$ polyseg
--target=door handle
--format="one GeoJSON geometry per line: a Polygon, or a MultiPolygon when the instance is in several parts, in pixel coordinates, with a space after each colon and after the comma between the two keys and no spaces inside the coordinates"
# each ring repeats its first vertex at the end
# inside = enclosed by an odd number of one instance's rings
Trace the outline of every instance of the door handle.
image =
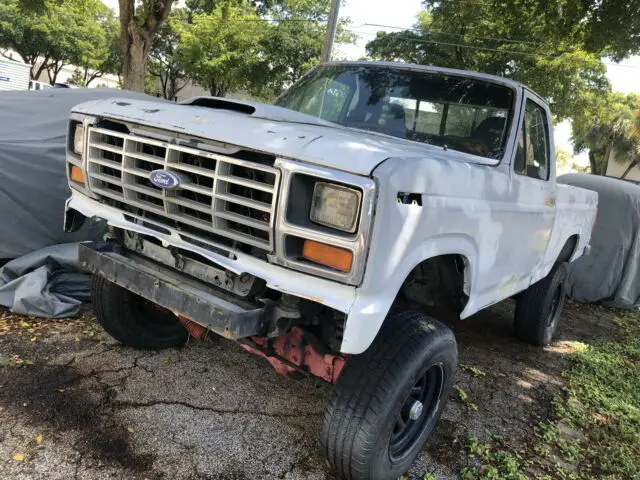
{"type": "Polygon", "coordinates": [[[545,200],[545,206],[550,207],[555,207],[556,203],[556,199],[552,197],[545,200]]]}

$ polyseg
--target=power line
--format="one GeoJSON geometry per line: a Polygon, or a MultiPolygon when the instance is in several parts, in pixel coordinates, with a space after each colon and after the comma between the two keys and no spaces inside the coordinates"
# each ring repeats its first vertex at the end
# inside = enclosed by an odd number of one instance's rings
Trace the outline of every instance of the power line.
{"type": "MultiPolygon", "coordinates": [[[[486,51],[507,54],[513,54],[532,57],[550,58],[555,59],[559,58],[566,53],[571,53],[570,51],[558,53],[554,55],[548,54],[524,52],[515,50],[506,50],[480,46],[432,40],[413,38],[405,38],[403,41],[419,44],[435,44],[449,46],[472,49],[480,51],[486,51]]],[[[618,63],[603,61],[601,59],[601,63],[608,65],[635,69],[640,67],[633,65],[623,65],[618,63]]],[[[352,30],[348,29],[347,32],[363,35],[377,36],[377,33],[352,30]]],[[[541,42],[540,45],[544,45],[541,42]]]]}
{"type": "MultiPolygon", "coordinates": [[[[557,58],[561,55],[551,55],[547,54],[523,52],[515,50],[503,50],[494,48],[472,45],[449,42],[445,42],[436,40],[432,40],[412,38],[404,38],[403,41],[421,44],[435,44],[442,45],[472,49],[482,51],[496,52],[500,53],[539,57],[557,58]]],[[[346,30],[352,33],[369,34],[373,34],[369,32],[361,32],[350,30],[346,30]]]]}
{"type": "Polygon", "coordinates": [[[327,20],[305,19],[283,18],[284,19],[270,18],[235,18],[231,21],[246,22],[270,22],[277,23],[296,22],[327,23],[327,20]]]}
{"type": "Polygon", "coordinates": [[[497,41],[508,43],[535,45],[546,45],[542,42],[509,39],[496,37],[474,36],[456,33],[431,30],[427,30],[411,27],[408,28],[381,24],[365,23],[361,26],[368,26],[401,30],[406,30],[418,33],[429,33],[439,35],[467,38],[484,40],[497,41]]]}
{"type": "Polygon", "coordinates": [[[439,0],[431,2],[434,3],[456,3],[461,5],[468,4],[494,6],[495,4],[494,2],[479,0],[439,0]]]}

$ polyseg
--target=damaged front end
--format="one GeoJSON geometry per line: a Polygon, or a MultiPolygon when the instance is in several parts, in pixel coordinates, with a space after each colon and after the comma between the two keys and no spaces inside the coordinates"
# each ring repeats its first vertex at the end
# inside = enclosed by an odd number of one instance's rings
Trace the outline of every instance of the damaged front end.
{"type": "Polygon", "coordinates": [[[218,267],[187,251],[171,247],[167,248],[151,237],[111,228],[105,242],[85,243],[80,246],[79,260],[82,267],[131,292],[173,313],[185,327],[193,338],[203,340],[213,333],[238,342],[247,350],[267,358],[280,374],[303,372],[330,382],[335,382],[346,360],[338,353],[345,315],[318,303],[268,288],[265,281],[247,273],[238,274],[218,267]]]}

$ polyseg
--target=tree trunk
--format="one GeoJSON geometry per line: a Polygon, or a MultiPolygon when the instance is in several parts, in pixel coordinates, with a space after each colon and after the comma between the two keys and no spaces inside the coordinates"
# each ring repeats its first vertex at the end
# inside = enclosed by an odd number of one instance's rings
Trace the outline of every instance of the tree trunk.
{"type": "Polygon", "coordinates": [[[625,179],[627,175],[631,172],[631,170],[639,164],[640,164],[640,158],[635,158],[637,159],[632,160],[627,168],[620,178],[623,179],[625,179]]]}
{"type": "Polygon", "coordinates": [[[599,174],[597,166],[597,160],[594,152],[590,150],[588,155],[590,164],[591,172],[591,174],[597,175],[599,174]]]}
{"type": "Polygon", "coordinates": [[[134,21],[129,26],[123,47],[124,60],[123,67],[123,88],[126,90],[131,90],[140,92],[144,92],[146,72],[147,72],[147,61],[151,48],[151,42],[147,41],[139,26],[134,21]]]}
{"type": "Polygon", "coordinates": [[[176,76],[172,76],[172,77],[169,84],[170,99],[175,101],[177,100],[176,98],[179,92],[186,86],[186,82],[184,80],[180,86],[180,79],[175,77],[176,76]]]}
{"type": "Polygon", "coordinates": [[[168,92],[169,72],[167,71],[166,70],[164,75],[161,69],[159,76],[158,77],[160,80],[163,98],[168,99],[170,98],[168,94],[168,92]]]}
{"type": "Polygon", "coordinates": [[[36,68],[37,62],[37,57],[29,60],[25,59],[26,63],[29,63],[33,65],[31,71],[31,80],[39,81],[40,76],[49,66],[49,57],[45,57],[45,58],[36,68]]]}
{"type": "Polygon", "coordinates": [[[219,97],[224,97],[226,93],[226,89],[223,81],[219,83],[212,83],[210,89],[210,93],[212,96],[219,97]]]}
{"type": "Polygon", "coordinates": [[[608,167],[611,155],[613,152],[613,148],[609,146],[609,147],[606,148],[604,158],[604,166],[603,170],[602,175],[607,175],[608,167]]]}
{"type": "Polygon", "coordinates": [[[89,84],[95,80],[101,78],[104,74],[104,72],[98,71],[94,71],[94,73],[92,73],[86,81],[85,84],[86,87],[89,87],[89,84]]]}
{"type": "Polygon", "coordinates": [[[119,0],[119,12],[123,58],[123,89],[144,92],[148,58],[151,51],[153,39],[161,25],[167,18],[174,0],[149,0],[145,2],[146,18],[140,18],[136,15],[135,0],[119,0]]]}
{"type": "Polygon", "coordinates": [[[65,64],[61,61],[59,62],[53,62],[50,64],[50,68],[47,68],[50,80],[50,85],[55,85],[58,76],[65,64]]]}

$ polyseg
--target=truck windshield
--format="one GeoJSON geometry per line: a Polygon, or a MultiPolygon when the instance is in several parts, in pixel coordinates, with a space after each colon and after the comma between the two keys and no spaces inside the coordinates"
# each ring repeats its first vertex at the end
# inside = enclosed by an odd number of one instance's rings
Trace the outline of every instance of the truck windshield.
{"type": "Polygon", "coordinates": [[[317,68],[292,87],[277,100],[277,105],[310,115],[348,127],[368,130],[414,141],[432,144],[486,157],[502,159],[513,109],[514,89],[499,84],[467,77],[441,73],[419,72],[380,66],[352,66],[338,65],[317,68]]]}

